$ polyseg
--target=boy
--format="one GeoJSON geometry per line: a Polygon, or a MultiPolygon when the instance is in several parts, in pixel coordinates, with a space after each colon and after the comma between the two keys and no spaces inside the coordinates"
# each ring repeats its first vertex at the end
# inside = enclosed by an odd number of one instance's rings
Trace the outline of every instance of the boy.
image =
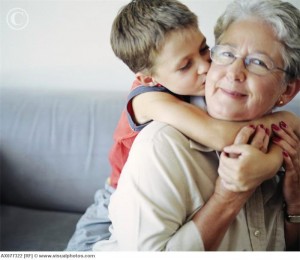
{"type": "MultiPolygon", "coordinates": [[[[67,250],[89,250],[97,240],[107,239],[110,235],[108,229],[110,222],[108,217],[107,206],[111,194],[117,186],[118,180],[134,139],[138,133],[149,121],[154,120],[162,121],[172,125],[189,137],[200,143],[216,150],[222,150],[224,146],[231,144],[234,139],[235,135],[242,126],[247,124],[234,124],[210,118],[204,111],[188,103],[190,96],[199,96],[204,94],[205,78],[210,65],[210,53],[204,37],[198,27],[197,17],[184,5],[176,1],[170,0],[163,1],[155,0],[149,1],[137,0],[131,2],[123,8],[114,21],[111,34],[111,45],[116,55],[135,73],[136,79],[129,95],[126,110],[122,114],[114,136],[115,143],[110,153],[110,161],[112,168],[111,176],[105,191],[98,191],[95,197],[96,203],[89,208],[78,224],[74,235],[68,246],[67,250]]],[[[256,129],[266,136],[267,128],[260,127],[256,129]]]]}

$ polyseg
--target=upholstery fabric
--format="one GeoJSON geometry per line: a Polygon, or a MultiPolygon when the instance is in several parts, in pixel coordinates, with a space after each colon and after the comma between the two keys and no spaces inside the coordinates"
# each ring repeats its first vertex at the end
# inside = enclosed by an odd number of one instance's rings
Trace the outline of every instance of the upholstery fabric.
{"type": "Polygon", "coordinates": [[[110,173],[108,155],[113,139],[113,133],[122,110],[126,102],[127,92],[112,92],[76,90],[38,89],[20,89],[0,87],[0,169],[1,233],[0,250],[61,250],[65,248],[70,237],[74,231],[77,220],[92,202],[96,190],[104,187],[105,182],[110,173]]]}

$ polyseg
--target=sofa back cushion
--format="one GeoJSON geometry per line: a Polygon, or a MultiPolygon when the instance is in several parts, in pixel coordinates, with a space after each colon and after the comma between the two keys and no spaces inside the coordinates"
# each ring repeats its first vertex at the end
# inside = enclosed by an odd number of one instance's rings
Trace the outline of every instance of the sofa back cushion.
{"type": "Polygon", "coordinates": [[[37,208],[78,212],[82,212],[92,203],[94,194],[97,189],[104,187],[104,183],[110,172],[108,155],[113,139],[113,132],[126,101],[126,92],[111,92],[75,90],[68,91],[16,89],[1,88],[0,147],[1,169],[1,203],[37,208]]]}

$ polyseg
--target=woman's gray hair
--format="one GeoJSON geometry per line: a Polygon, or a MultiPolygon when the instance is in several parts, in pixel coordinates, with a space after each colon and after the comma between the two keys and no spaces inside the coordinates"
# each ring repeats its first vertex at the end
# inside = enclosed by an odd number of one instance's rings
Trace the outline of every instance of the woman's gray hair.
{"type": "Polygon", "coordinates": [[[233,22],[250,18],[257,18],[271,25],[278,39],[283,44],[282,56],[284,63],[284,67],[287,72],[286,79],[288,81],[295,79],[300,78],[300,11],[290,3],[277,0],[236,0],[228,5],[225,12],[223,14],[218,20],[214,30],[216,43],[218,44],[223,34],[233,22]]]}

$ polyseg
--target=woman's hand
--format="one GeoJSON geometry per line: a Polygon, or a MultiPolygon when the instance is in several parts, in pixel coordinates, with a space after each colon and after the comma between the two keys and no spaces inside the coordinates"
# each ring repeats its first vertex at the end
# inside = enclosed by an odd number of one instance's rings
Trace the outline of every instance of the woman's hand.
{"type": "Polygon", "coordinates": [[[300,215],[300,140],[291,129],[283,121],[278,125],[271,125],[275,136],[272,140],[283,149],[284,166],[285,170],[285,174],[283,182],[283,194],[287,207],[287,212],[290,214],[300,215]]]}
{"type": "Polygon", "coordinates": [[[242,128],[236,137],[234,144],[225,148],[220,157],[220,162],[218,171],[224,186],[228,189],[235,192],[242,192],[254,189],[258,186],[265,180],[274,176],[281,164],[281,159],[275,156],[273,157],[267,155],[269,140],[270,140],[269,131],[261,125],[257,127],[250,126],[242,128]]]}

